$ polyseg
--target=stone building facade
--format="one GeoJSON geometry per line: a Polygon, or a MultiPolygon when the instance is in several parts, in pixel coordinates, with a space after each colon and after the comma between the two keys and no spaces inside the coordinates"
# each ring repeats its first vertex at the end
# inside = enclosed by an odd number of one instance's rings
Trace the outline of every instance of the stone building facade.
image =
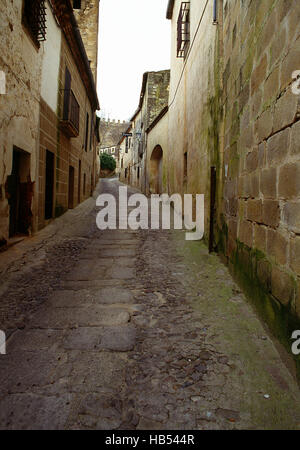
{"type": "Polygon", "coordinates": [[[149,181],[147,173],[147,135],[146,131],[151,124],[160,113],[168,105],[170,77],[170,70],[164,70],[156,72],[146,72],[143,76],[139,105],[131,120],[132,126],[132,145],[133,149],[132,154],[132,171],[131,184],[136,187],[140,188],[144,192],[149,192],[149,181]]]}
{"type": "MultiPolygon", "coordinates": [[[[287,343],[294,325],[300,318],[300,243],[299,233],[300,189],[299,181],[300,103],[299,91],[295,87],[295,71],[300,71],[300,3],[296,1],[275,0],[253,1],[210,0],[206,2],[169,0],[167,17],[172,23],[171,77],[168,112],[168,154],[162,170],[169,193],[205,193],[205,239],[211,250],[217,250],[225,258],[234,274],[277,336],[287,343]]],[[[152,146],[159,145],[159,140],[154,139],[152,146]]],[[[155,130],[158,124],[149,133],[148,139],[155,130]]]]}
{"type": "Polygon", "coordinates": [[[39,137],[38,127],[39,117],[39,101],[41,86],[41,76],[43,55],[40,48],[43,44],[32,38],[30,31],[30,27],[27,21],[28,11],[24,11],[23,1],[14,2],[1,0],[0,5],[1,27],[0,37],[1,41],[0,70],[5,73],[6,83],[5,94],[0,95],[0,244],[5,244],[10,236],[27,231],[32,227],[31,218],[36,216],[38,208],[37,197],[33,197],[33,193],[36,189],[38,178],[37,172],[39,137]]]}
{"type": "Polygon", "coordinates": [[[300,155],[300,90],[298,76],[300,72],[300,4],[297,0],[243,0],[209,0],[205,2],[168,0],[167,19],[171,20],[171,73],[168,104],[151,119],[143,132],[143,87],[139,107],[132,119],[133,142],[132,165],[140,164],[142,180],[137,181],[131,167],[129,182],[148,193],[205,194],[205,240],[211,251],[217,251],[227,263],[235,277],[277,337],[289,348],[291,332],[300,325],[300,155]],[[136,161],[137,133],[147,158],[136,161]]]}
{"type": "MultiPolygon", "coordinates": [[[[79,33],[76,33],[76,22],[74,17],[73,28],[68,28],[68,22],[72,9],[62,10],[60,5],[54,5],[54,12],[64,33],[61,37],[61,45],[59,63],[57,101],[57,105],[54,112],[41,96],[41,111],[40,130],[41,134],[40,151],[39,215],[39,228],[43,227],[46,221],[63,213],[69,208],[73,208],[82,201],[89,197],[95,185],[98,174],[96,172],[96,136],[95,132],[96,118],[95,110],[99,108],[93,77],[85,54],[79,50],[84,48],[79,33]],[[72,117],[72,111],[76,106],[78,119],[72,117]],[[51,151],[48,144],[51,137],[55,140],[51,151]],[[82,74],[86,74],[85,78],[82,74]]],[[[49,79],[49,71],[45,76],[49,79]]]]}
{"type": "Polygon", "coordinates": [[[100,136],[99,149],[103,148],[108,147],[116,146],[121,138],[122,134],[129,126],[129,122],[117,120],[103,119],[102,117],[100,120],[99,132],[100,136]]]}
{"type": "Polygon", "coordinates": [[[114,145],[109,147],[100,148],[99,153],[101,157],[102,154],[106,154],[110,156],[115,160],[116,164],[115,172],[116,174],[119,173],[120,169],[119,164],[119,146],[114,145]]]}
{"type": "Polygon", "coordinates": [[[122,139],[123,134],[129,126],[129,123],[125,121],[105,119],[101,119],[100,122],[99,132],[100,134],[100,141],[98,146],[98,150],[99,156],[103,153],[107,153],[115,159],[116,163],[116,168],[115,172],[118,173],[120,172],[120,154],[119,150],[120,148],[119,144],[122,139]]]}
{"type": "Polygon", "coordinates": [[[147,171],[146,175],[147,177],[147,194],[160,194],[169,192],[168,179],[168,162],[169,158],[168,149],[168,107],[165,107],[146,130],[147,138],[147,150],[146,154],[147,162],[146,161],[147,171]]]}
{"type": "Polygon", "coordinates": [[[39,2],[39,9],[33,9],[31,1],[18,1],[13,3],[0,0],[1,16],[8,25],[0,31],[3,42],[0,63],[0,70],[5,71],[7,83],[5,95],[0,95],[0,143],[1,147],[0,160],[0,241],[4,246],[10,238],[16,235],[34,232],[46,225],[52,219],[89,196],[98,178],[96,151],[97,133],[95,110],[99,108],[94,79],[80,34],[71,3],[53,0],[39,2]]]}
{"type": "Polygon", "coordinates": [[[133,163],[133,150],[132,125],[130,124],[126,130],[124,134],[120,139],[118,143],[119,153],[119,170],[120,176],[119,174],[120,181],[126,183],[131,184],[131,180],[133,163]]]}
{"type": "Polygon", "coordinates": [[[73,0],[73,7],[74,13],[82,38],[87,57],[90,63],[91,70],[95,81],[95,85],[97,85],[97,77],[98,55],[98,45],[99,23],[99,0],[73,0]]]}
{"type": "Polygon", "coordinates": [[[258,307],[274,329],[282,331],[285,324],[289,330],[293,328],[292,316],[300,316],[300,241],[299,237],[300,187],[300,93],[293,92],[293,72],[300,69],[300,3],[296,1],[278,1],[248,2],[243,6],[238,2],[228,2],[224,4],[223,19],[223,92],[222,98],[224,139],[223,175],[224,179],[223,194],[224,198],[222,219],[223,225],[219,235],[219,241],[234,272],[250,295],[255,298],[258,307]]]}

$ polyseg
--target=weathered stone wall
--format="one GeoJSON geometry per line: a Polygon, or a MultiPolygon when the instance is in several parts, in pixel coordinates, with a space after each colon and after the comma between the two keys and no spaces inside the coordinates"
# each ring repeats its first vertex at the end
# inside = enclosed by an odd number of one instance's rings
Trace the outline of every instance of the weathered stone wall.
{"type": "Polygon", "coordinates": [[[256,285],[265,294],[261,307],[266,315],[270,315],[267,310],[270,306],[268,298],[272,298],[280,314],[284,314],[287,310],[300,316],[300,240],[299,236],[300,200],[300,96],[292,93],[292,72],[300,69],[300,5],[299,1],[273,0],[264,1],[224,2],[224,106],[225,140],[224,167],[225,182],[224,187],[224,211],[226,243],[225,253],[229,258],[237,275],[247,284],[256,285]]]}
{"type": "Polygon", "coordinates": [[[107,147],[116,146],[120,140],[123,132],[125,132],[129,125],[129,122],[112,120],[105,120],[101,119],[99,129],[100,135],[100,139],[99,148],[107,147]]]}
{"type": "MultiPolygon", "coordinates": [[[[75,168],[74,193],[74,206],[89,196],[97,178],[96,143],[95,135],[91,132],[92,120],[95,125],[90,102],[82,78],[85,74],[80,74],[71,51],[61,30],[53,16],[52,7],[46,2],[46,16],[47,26],[46,41],[39,44],[34,43],[22,21],[22,1],[9,2],[5,0],[0,0],[1,45],[0,68],[6,75],[6,93],[0,96],[0,242],[5,242],[9,235],[9,220],[10,208],[8,203],[7,178],[12,172],[13,149],[17,147],[19,158],[22,162],[22,166],[19,170],[21,184],[25,184],[29,180],[34,183],[33,199],[31,203],[32,221],[31,231],[35,231],[45,225],[45,157],[47,149],[55,155],[55,215],[59,215],[68,208],[69,165],[75,168]],[[67,64],[72,76],[72,89],[80,105],[80,133],[78,137],[69,139],[60,131],[59,120],[62,115],[62,110],[65,69],[67,64]],[[84,150],[86,114],[89,113],[89,127],[87,151],[84,150]],[[78,194],[78,172],[79,160],[81,160],[81,188],[78,194]]],[[[87,32],[85,37],[89,42],[92,54],[96,52],[97,40],[87,32]]],[[[24,188],[15,178],[8,183],[18,183],[16,201],[20,204],[19,191],[24,188]]],[[[95,24],[98,26],[98,2],[93,2],[95,24]]],[[[96,69],[97,59],[92,56],[92,62],[96,69]]],[[[89,15],[86,25],[89,29],[91,19],[89,15]]],[[[26,207],[26,215],[31,216],[30,209],[26,207]]]]}
{"type": "Polygon", "coordinates": [[[170,70],[164,70],[156,72],[148,72],[144,74],[143,79],[140,104],[138,109],[132,120],[133,138],[133,155],[131,175],[131,184],[146,193],[149,189],[147,174],[147,138],[146,131],[154,120],[168,103],[170,78],[170,70]]]}
{"type": "Polygon", "coordinates": [[[152,122],[165,106],[168,105],[169,94],[170,74],[170,70],[162,70],[164,71],[152,72],[148,73],[147,81],[147,85],[144,98],[144,108],[142,120],[143,120],[143,125],[146,130],[152,122]]]}
{"type": "Polygon", "coordinates": [[[46,10],[46,23],[47,31],[46,40],[43,44],[42,81],[41,79],[41,96],[53,111],[57,111],[58,76],[59,72],[60,60],[61,38],[61,30],[52,12],[51,6],[48,1],[45,2],[46,10]]]}
{"type": "Polygon", "coordinates": [[[172,48],[169,108],[168,177],[169,192],[205,193],[205,239],[212,238],[212,244],[226,259],[235,275],[278,337],[287,344],[290,334],[300,316],[300,183],[300,123],[299,95],[292,93],[292,73],[300,69],[300,2],[295,0],[224,0],[218,2],[218,24],[213,26],[213,1],[203,2],[191,0],[190,49],[187,59],[176,58],[177,34],[177,20],[181,2],[175,0],[172,21],[172,48]],[[211,191],[210,167],[215,167],[217,176],[214,217],[211,223],[210,208],[211,191]],[[186,162],[187,174],[183,173],[186,162]]]}
{"type": "MultiPolygon", "coordinates": [[[[126,178],[125,174],[129,174],[131,170],[130,168],[132,164],[133,159],[132,150],[132,139],[130,139],[129,144],[130,144],[126,154],[126,138],[125,138],[120,142],[119,147],[119,155],[120,161],[119,159],[120,169],[120,181],[124,182],[125,183],[129,183],[128,176],[126,178]],[[123,160],[123,165],[122,163],[123,160]],[[127,169],[126,171],[124,170],[127,169]]],[[[128,132],[132,132],[132,128],[130,128],[128,132]]]]}
{"type": "Polygon", "coordinates": [[[74,9],[74,14],[77,21],[84,45],[94,78],[96,84],[97,82],[97,68],[98,46],[99,15],[99,0],[81,0],[81,9],[74,9]]]}
{"type": "Polygon", "coordinates": [[[137,114],[132,122],[132,132],[133,136],[132,145],[132,157],[130,175],[130,183],[131,185],[140,189],[141,185],[142,178],[137,176],[137,168],[138,166],[141,175],[141,169],[144,165],[144,155],[142,152],[145,140],[145,130],[143,124],[143,117],[146,117],[146,102],[144,101],[141,108],[137,114]]]}
{"type": "MultiPolygon", "coordinates": [[[[39,108],[39,100],[41,81],[41,67],[43,51],[42,46],[38,49],[33,42],[22,23],[22,0],[12,2],[7,0],[0,0],[0,26],[1,30],[0,37],[0,69],[6,73],[6,94],[0,96],[0,239],[8,239],[9,229],[9,208],[5,190],[5,184],[7,180],[7,176],[11,174],[12,167],[13,145],[30,154],[30,169],[27,174],[35,184],[35,192],[37,188],[36,177],[38,138],[39,108]]],[[[37,207],[37,197],[35,193],[31,208],[35,218],[37,207]]],[[[35,229],[35,222],[32,223],[33,229],[35,229]]]]}
{"type": "Polygon", "coordinates": [[[90,196],[94,162],[94,158],[95,136],[93,134],[93,144],[90,148],[92,109],[85,88],[69,47],[64,37],[62,39],[61,57],[59,77],[59,98],[58,103],[59,107],[58,112],[58,118],[62,117],[63,100],[64,90],[65,70],[67,66],[71,76],[71,88],[80,106],[79,133],[79,137],[69,138],[61,131],[59,131],[57,142],[56,165],[56,200],[55,215],[61,215],[68,207],[69,166],[73,167],[75,172],[73,197],[74,199],[74,206],[90,196]],[[89,115],[89,126],[87,151],[85,151],[85,140],[86,118],[87,112],[89,115]],[[81,178],[80,183],[78,178],[79,170],[79,161],[81,161],[81,178]],[[78,187],[80,185],[80,194],[78,194],[78,187]],[[84,190],[84,177],[85,179],[85,193],[84,190]]]}
{"type": "MultiPolygon", "coordinates": [[[[41,99],[40,106],[40,127],[39,150],[39,182],[38,184],[39,188],[38,195],[38,229],[45,227],[45,185],[46,181],[45,177],[46,167],[46,152],[47,150],[55,154],[54,163],[56,167],[57,142],[59,130],[58,129],[58,118],[56,114],[43,99],[41,99]]],[[[54,200],[56,196],[55,183],[54,185],[54,200]]]]}
{"type": "Polygon", "coordinates": [[[149,156],[147,144],[147,136],[146,131],[153,121],[168,104],[170,79],[170,70],[163,70],[156,72],[149,72],[147,76],[147,82],[141,110],[141,141],[139,144],[142,148],[141,154],[138,165],[139,169],[139,176],[135,184],[144,192],[149,192],[149,173],[147,168],[148,162],[148,156],[149,156]]]}
{"type": "Polygon", "coordinates": [[[147,194],[155,193],[155,187],[156,179],[158,176],[162,176],[160,181],[162,193],[166,193],[169,192],[168,179],[168,113],[166,113],[151,130],[147,135],[147,147],[146,178],[147,194]],[[159,146],[162,151],[162,169],[161,174],[156,170],[153,171],[151,165],[151,160],[155,159],[155,154],[153,153],[159,146]]]}
{"type": "Polygon", "coordinates": [[[190,41],[189,54],[184,58],[177,58],[177,22],[182,1],[176,0],[173,8],[171,32],[172,33],[170,93],[169,97],[168,168],[168,184],[170,193],[176,193],[205,194],[205,238],[208,239],[209,229],[210,181],[209,175],[211,166],[219,166],[219,137],[221,133],[218,120],[219,108],[219,57],[218,38],[219,28],[212,24],[213,15],[213,0],[202,2],[195,0],[190,1],[190,41]]]}

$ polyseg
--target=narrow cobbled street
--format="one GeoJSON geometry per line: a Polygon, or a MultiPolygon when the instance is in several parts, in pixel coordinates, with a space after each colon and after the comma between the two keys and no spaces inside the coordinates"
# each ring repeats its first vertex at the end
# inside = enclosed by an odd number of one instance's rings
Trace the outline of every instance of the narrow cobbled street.
{"type": "MultiPolygon", "coordinates": [[[[158,429],[300,429],[300,399],[299,390],[284,354],[270,337],[217,255],[210,255],[202,242],[189,242],[184,240],[184,231],[97,230],[95,199],[100,192],[116,193],[121,183],[115,178],[101,180],[93,197],[67,213],[36,235],[0,254],[1,284],[1,329],[5,330],[8,338],[6,354],[0,357],[0,429],[100,429],[111,430],[158,429]]],[[[129,194],[137,191],[128,188],[129,194]]]]}

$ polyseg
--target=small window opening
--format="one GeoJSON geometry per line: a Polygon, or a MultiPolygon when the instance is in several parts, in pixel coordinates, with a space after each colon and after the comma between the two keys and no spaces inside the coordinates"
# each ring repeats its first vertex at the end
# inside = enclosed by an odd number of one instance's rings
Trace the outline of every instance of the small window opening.
{"type": "Polygon", "coordinates": [[[81,9],[81,0],[73,0],[73,9],[81,9]]]}
{"type": "Polygon", "coordinates": [[[184,173],[183,171],[184,177],[184,181],[186,181],[187,177],[187,152],[185,152],[184,155],[184,173]]]}

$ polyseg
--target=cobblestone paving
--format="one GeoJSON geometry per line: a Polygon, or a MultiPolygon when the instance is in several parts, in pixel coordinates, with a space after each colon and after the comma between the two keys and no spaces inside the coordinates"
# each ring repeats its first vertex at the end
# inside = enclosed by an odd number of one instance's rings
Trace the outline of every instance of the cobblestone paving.
{"type": "MultiPolygon", "coordinates": [[[[277,345],[273,342],[223,265],[215,255],[209,255],[203,243],[185,241],[182,231],[100,231],[96,229],[94,200],[90,200],[51,225],[3,272],[0,304],[1,326],[9,336],[6,355],[0,355],[0,429],[177,429],[300,429],[300,398],[298,386],[279,353],[277,345]]],[[[103,180],[99,186],[102,191],[116,193],[119,183],[115,180],[103,180]]],[[[5,267],[2,253],[0,263],[5,267]]]]}

